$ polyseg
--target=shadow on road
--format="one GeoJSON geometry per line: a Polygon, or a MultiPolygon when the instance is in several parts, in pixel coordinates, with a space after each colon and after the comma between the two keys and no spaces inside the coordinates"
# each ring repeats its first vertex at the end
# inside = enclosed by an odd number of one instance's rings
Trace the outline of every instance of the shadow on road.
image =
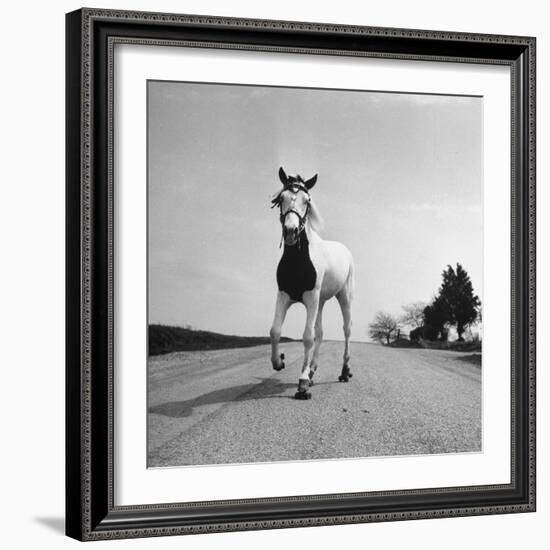
{"type": "Polygon", "coordinates": [[[164,403],[150,407],[148,412],[175,418],[181,418],[191,416],[194,408],[206,405],[219,404],[277,397],[292,397],[280,395],[290,388],[295,388],[297,383],[284,383],[275,378],[258,378],[262,381],[258,383],[250,383],[212,391],[188,400],[164,403]]]}

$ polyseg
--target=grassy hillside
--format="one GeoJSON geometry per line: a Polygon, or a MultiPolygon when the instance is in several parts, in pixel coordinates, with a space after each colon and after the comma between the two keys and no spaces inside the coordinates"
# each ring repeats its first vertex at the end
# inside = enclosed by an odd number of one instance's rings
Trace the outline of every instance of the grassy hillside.
{"type": "MultiPolygon", "coordinates": [[[[195,330],[179,327],[160,325],[149,325],[148,337],[149,341],[149,355],[157,355],[179,351],[190,351],[220,349],[237,348],[268,344],[270,341],[269,337],[248,337],[228,335],[205,331],[195,330]]],[[[293,340],[287,338],[281,338],[281,342],[288,342],[293,340]]]]}

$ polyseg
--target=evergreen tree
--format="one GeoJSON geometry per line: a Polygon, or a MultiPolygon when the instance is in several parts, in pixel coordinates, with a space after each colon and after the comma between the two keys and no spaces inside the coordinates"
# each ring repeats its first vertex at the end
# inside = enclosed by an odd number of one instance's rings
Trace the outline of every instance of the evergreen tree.
{"type": "Polygon", "coordinates": [[[445,303],[441,296],[437,296],[433,301],[432,304],[425,307],[423,313],[423,322],[425,329],[425,336],[427,339],[434,340],[439,339],[446,340],[447,336],[447,332],[445,329],[445,324],[449,322],[448,313],[445,303]]]}
{"type": "Polygon", "coordinates": [[[457,332],[459,341],[463,341],[463,334],[468,326],[474,323],[478,318],[481,303],[478,297],[474,292],[470,277],[460,263],[456,263],[456,271],[449,264],[443,274],[443,282],[439,290],[439,294],[434,303],[439,301],[438,307],[440,308],[442,316],[447,323],[456,325],[457,332]]]}

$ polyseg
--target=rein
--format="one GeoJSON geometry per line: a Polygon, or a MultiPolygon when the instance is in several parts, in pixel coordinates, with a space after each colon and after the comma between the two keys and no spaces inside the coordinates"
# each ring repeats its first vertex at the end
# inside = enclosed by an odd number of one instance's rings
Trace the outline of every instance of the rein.
{"type": "Polygon", "coordinates": [[[304,214],[302,215],[292,207],[283,213],[282,210],[282,201],[281,196],[283,192],[288,190],[295,194],[302,190],[310,197],[309,191],[301,182],[293,182],[286,185],[276,196],[272,201],[271,209],[279,205],[280,211],[280,220],[282,228],[281,240],[280,243],[279,248],[281,248],[284,236],[284,222],[287,216],[291,213],[295,214],[299,220],[299,228],[297,238],[298,247],[300,245],[300,240],[299,238],[305,227],[310,207],[309,201],[307,204],[304,214]]]}

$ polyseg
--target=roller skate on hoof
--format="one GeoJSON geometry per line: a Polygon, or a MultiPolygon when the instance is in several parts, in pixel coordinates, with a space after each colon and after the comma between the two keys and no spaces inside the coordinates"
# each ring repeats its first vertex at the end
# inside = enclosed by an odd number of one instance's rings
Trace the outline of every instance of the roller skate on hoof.
{"type": "Polygon", "coordinates": [[[300,379],[297,392],[295,394],[294,398],[300,400],[307,400],[311,399],[311,394],[308,390],[310,384],[310,380],[304,380],[300,379]]]}
{"type": "Polygon", "coordinates": [[[273,365],[273,369],[277,371],[283,370],[285,368],[285,364],[284,362],[285,356],[283,352],[280,356],[280,364],[277,366],[273,365]]]}
{"type": "Polygon", "coordinates": [[[352,377],[352,373],[351,373],[348,365],[344,365],[342,369],[342,371],[338,379],[341,382],[348,382],[351,377],[352,377]]]}

